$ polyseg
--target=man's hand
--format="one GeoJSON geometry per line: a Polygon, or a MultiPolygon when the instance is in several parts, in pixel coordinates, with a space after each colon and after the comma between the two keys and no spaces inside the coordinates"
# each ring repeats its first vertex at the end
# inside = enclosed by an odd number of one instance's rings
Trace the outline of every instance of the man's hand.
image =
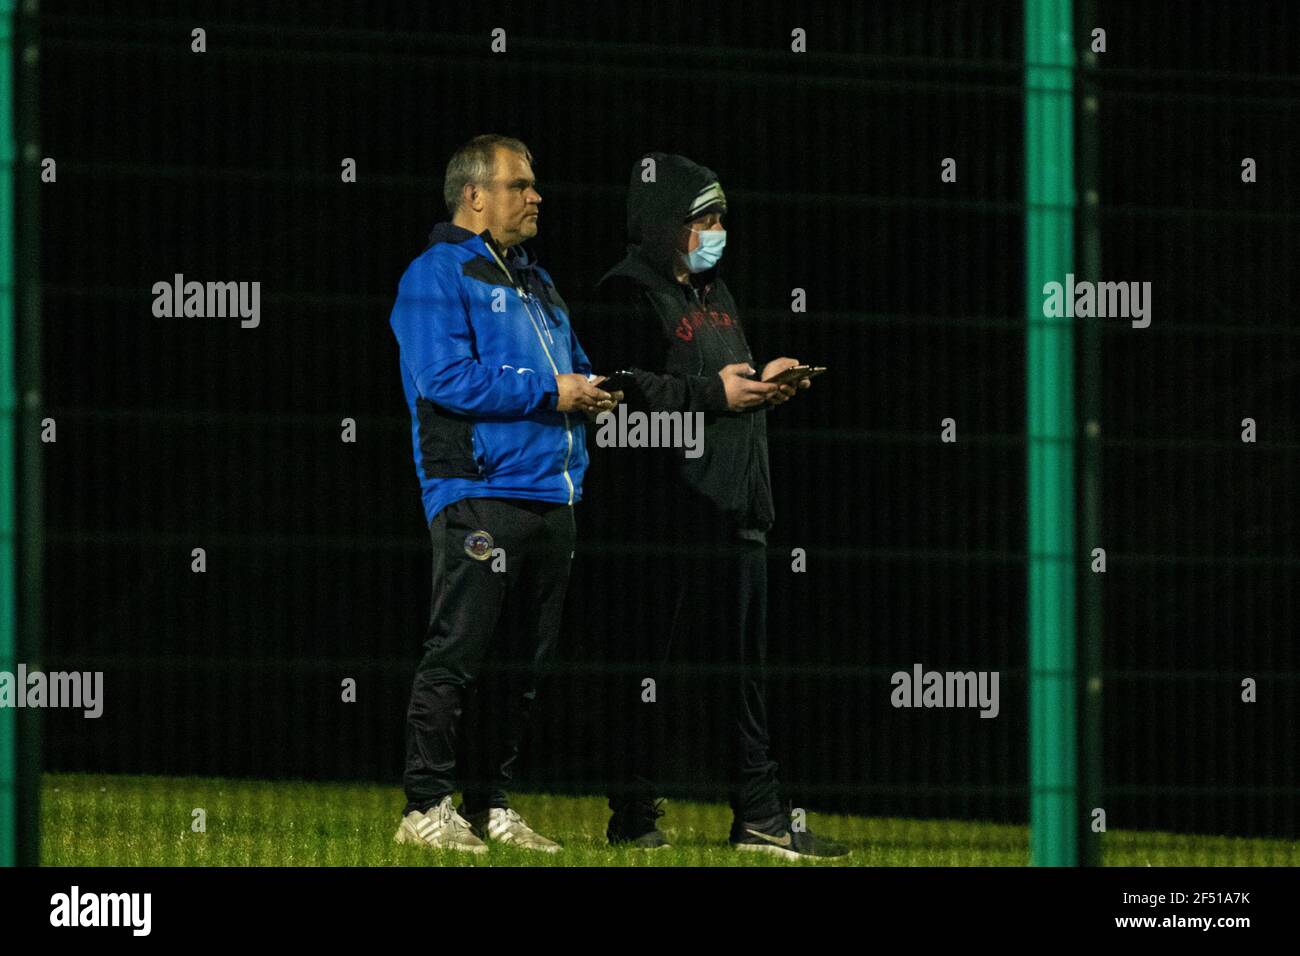
{"type": "MultiPolygon", "coordinates": [[[[799,365],[800,361],[787,357],[781,357],[772,360],[765,365],[760,378],[765,381],[785,370],[799,365]]],[[[796,391],[796,384],[786,384],[778,386],[778,391],[769,401],[774,405],[782,403],[795,395],[796,391]]],[[[797,389],[809,389],[812,383],[807,377],[797,382],[797,389]]]]}
{"type": "MultiPolygon", "coordinates": [[[[620,390],[607,393],[612,397],[612,402],[607,407],[603,407],[587,411],[587,415],[588,419],[594,422],[600,414],[607,410],[611,410],[618,404],[624,400],[624,393],[620,390]]],[[[607,376],[596,376],[590,383],[599,387],[603,382],[607,380],[607,376]]]]}
{"type": "Polygon", "coordinates": [[[599,388],[587,380],[586,376],[579,373],[556,374],[558,392],[556,410],[560,412],[568,412],[581,411],[587,413],[605,411],[614,408],[617,403],[613,395],[599,388]]]}
{"type": "Polygon", "coordinates": [[[754,373],[753,368],[745,363],[736,363],[723,367],[718,373],[723,381],[729,410],[740,411],[756,407],[770,401],[774,394],[779,394],[779,386],[758,381],[745,377],[754,373]]]}

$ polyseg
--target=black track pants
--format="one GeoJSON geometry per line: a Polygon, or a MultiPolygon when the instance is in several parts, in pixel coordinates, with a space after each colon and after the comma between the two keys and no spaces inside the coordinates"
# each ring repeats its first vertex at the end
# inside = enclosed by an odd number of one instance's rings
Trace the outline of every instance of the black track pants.
{"type": "Polygon", "coordinates": [[[455,502],[437,514],[430,526],[433,554],[431,611],[422,658],[415,674],[408,711],[405,775],[406,811],[426,809],[457,789],[463,790],[466,813],[509,805],[507,795],[525,726],[536,692],[538,666],[546,662],[557,640],[575,541],[573,506],[510,499],[472,498],[455,502]]]}
{"type": "Polygon", "coordinates": [[[609,793],[612,810],[629,800],[654,798],[669,748],[685,746],[719,754],[726,763],[718,775],[727,781],[734,816],[741,821],[760,821],[781,812],[777,765],[770,755],[763,672],[767,647],[767,569],[764,545],[703,534],[675,556],[647,563],[646,587],[663,596],[655,611],[627,633],[625,664],[635,659],[641,666],[615,683],[613,721],[623,745],[615,749],[609,793]],[[688,737],[673,737],[672,726],[685,708],[688,737]],[[644,679],[655,679],[655,703],[647,702],[644,679]]]}

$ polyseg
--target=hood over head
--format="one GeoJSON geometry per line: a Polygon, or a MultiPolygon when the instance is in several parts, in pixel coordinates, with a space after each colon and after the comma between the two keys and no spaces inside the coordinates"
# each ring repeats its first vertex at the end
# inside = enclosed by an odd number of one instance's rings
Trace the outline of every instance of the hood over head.
{"type": "Polygon", "coordinates": [[[672,277],[678,232],[686,222],[710,211],[725,212],[727,205],[715,172],[680,155],[652,152],[644,155],[633,164],[627,200],[627,239],[633,252],[659,276],[672,277]],[[654,160],[654,181],[644,180],[644,160],[648,158],[654,160]]]}

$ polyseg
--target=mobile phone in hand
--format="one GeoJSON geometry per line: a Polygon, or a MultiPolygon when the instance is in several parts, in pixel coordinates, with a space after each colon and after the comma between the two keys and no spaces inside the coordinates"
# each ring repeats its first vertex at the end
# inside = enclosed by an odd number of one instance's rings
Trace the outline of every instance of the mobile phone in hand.
{"type": "Polygon", "coordinates": [[[619,370],[606,377],[604,381],[595,383],[596,387],[608,392],[623,391],[636,382],[632,372],[625,370],[619,370]]]}
{"type": "Polygon", "coordinates": [[[764,383],[783,385],[784,384],[794,384],[806,378],[812,378],[826,371],[826,367],[803,365],[797,365],[789,368],[772,376],[771,378],[764,380],[764,383]]]}

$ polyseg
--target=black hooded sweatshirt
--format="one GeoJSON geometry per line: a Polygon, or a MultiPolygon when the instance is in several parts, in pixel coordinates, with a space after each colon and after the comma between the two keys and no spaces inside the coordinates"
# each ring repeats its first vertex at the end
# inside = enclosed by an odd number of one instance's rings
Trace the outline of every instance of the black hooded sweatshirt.
{"type": "MultiPolygon", "coordinates": [[[[689,287],[675,279],[676,240],[698,193],[718,178],[712,171],[681,156],[654,153],[655,181],[644,182],[642,160],[634,165],[627,201],[627,255],[597,283],[598,301],[607,308],[584,324],[583,342],[592,337],[592,363],[602,374],[626,368],[634,373],[637,385],[625,390],[625,401],[631,410],[705,413],[702,456],[688,459],[679,448],[656,456],[647,449],[618,449],[617,472],[639,487],[651,515],[659,497],[678,519],[671,530],[686,536],[712,529],[762,542],[774,519],[767,448],[765,407],[740,413],[728,410],[720,369],[732,363],[747,363],[759,370],[745,336],[733,298],[718,273],[720,266],[690,276],[689,287]]],[[[595,458],[613,461],[607,453],[595,458]]]]}

